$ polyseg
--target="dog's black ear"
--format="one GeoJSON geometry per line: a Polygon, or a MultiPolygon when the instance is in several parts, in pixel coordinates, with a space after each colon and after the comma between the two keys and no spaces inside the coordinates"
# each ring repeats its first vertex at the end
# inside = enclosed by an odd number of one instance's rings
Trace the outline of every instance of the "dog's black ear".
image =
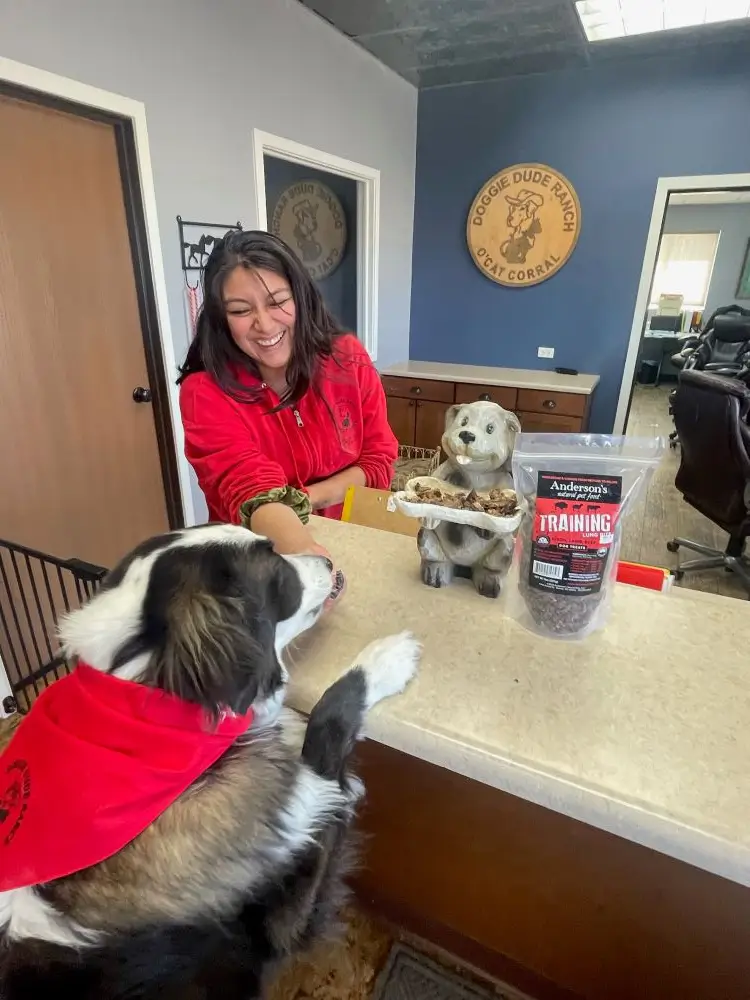
{"type": "Polygon", "coordinates": [[[173,608],[162,648],[157,652],[149,672],[157,686],[189,701],[201,704],[216,718],[224,709],[244,714],[256,699],[269,696],[283,684],[283,671],[275,650],[275,623],[265,615],[261,604],[234,596],[217,596],[206,591],[196,591],[179,602],[179,607],[173,608]]]}

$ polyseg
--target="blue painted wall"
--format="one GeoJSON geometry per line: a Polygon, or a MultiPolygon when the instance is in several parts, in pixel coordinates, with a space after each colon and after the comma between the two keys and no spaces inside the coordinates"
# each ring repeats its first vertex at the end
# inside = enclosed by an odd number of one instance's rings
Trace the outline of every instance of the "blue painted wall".
{"type": "Polygon", "coordinates": [[[581,71],[422,91],[419,101],[410,351],[411,359],[531,368],[572,367],[602,376],[592,415],[592,430],[607,432],[612,428],[658,177],[750,171],[750,58],[732,51],[713,52],[696,59],[665,59],[613,64],[581,71]],[[465,231],[467,212],[478,189],[498,170],[518,162],[545,162],[568,177],[578,192],[582,208],[582,231],[576,251],[561,271],[543,284],[527,289],[506,289],[485,278],[472,262],[466,247],[465,231]],[[536,358],[539,345],[557,349],[553,363],[536,358]]]}
{"type": "Polygon", "coordinates": [[[267,215],[269,224],[280,196],[287,187],[302,180],[313,180],[327,185],[339,198],[345,215],[347,228],[347,243],[341,263],[331,275],[317,282],[327,306],[346,329],[357,332],[357,181],[324,171],[318,170],[273,156],[264,155],[267,215]]]}

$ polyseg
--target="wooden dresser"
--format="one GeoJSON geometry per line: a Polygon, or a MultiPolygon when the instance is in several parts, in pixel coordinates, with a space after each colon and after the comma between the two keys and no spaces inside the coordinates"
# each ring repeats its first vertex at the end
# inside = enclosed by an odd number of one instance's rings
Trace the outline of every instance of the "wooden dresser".
{"type": "Polygon", "coordinates": [[[420,362],[406,362],[383,370],[381,377],[387,398],[389,422],[400,444],[429,448],[437,447],[442,437],[446,409],[452,404],[488,399],[517,414],[524,431],[577,433],[587,430],[592,400],[599,376],[580,374],[575,376],[561,375],[553,372],[420,362]]]}

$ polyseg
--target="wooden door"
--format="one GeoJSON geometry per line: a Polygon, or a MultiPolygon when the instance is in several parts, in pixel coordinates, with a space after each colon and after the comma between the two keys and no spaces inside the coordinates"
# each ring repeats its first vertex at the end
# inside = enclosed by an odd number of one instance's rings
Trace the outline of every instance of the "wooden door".
{"type": "Polygon", "coordinates": [[[388,422],[399,444],[413,446],[415,442],[415,417],[416,411],[415,400],[391,396],[387,396],[387,414],[388,422]]]}
{"type": "Polygon", "coordinates": [[[107,567],[143,538],[168,529],[168,517],[152,404],[134,402],[133,390],[149,384],[114,126],[0,95],[0,446],[3,483],[0,492],[0,536],[65,558],[73,556],[107,567]]]}
{"type": "Polygon", "coordinates": [[[416,419],[415,446],[422,448],[435,449],[439,447],[445,428],[445,415],[448,408],[447,403],[423,400],[417,400],[416,405],[416,419]]]}

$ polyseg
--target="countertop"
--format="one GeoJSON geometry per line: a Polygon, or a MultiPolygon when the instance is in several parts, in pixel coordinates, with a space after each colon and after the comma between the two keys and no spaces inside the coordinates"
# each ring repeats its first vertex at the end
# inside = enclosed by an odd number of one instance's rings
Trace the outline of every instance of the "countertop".
{"type": "Polygon", "coordinates": [[[747,651],[750,646],[750,603],[678,589],[664,595],[618,584],[609,627],[581,642],[571,643],[537,638],[504,616],[500,604],[478,596],[464,580],[438,591],[422,585],[414,538],[315,517],[312,526],[316,539],[332,551],[347,576],[348,589],[341,604],[302,639],[293,654],[289,703],[305,713],[371,640],[410,628],[425,643],[420,676],[403,695],[379,704],[369,717],[367,737],[745,885],[750,885],[750,702],[747,651]]]}
{"type": "Polygon", "coordinates": [[[552,371],[490,367],[409,360],[398,363],[382,370],[379,374],[402,377],[514,387],[525,389],[573,393],[591,395],[599,381],[599,376],[590,374],[562,375],[552,371]]]}

